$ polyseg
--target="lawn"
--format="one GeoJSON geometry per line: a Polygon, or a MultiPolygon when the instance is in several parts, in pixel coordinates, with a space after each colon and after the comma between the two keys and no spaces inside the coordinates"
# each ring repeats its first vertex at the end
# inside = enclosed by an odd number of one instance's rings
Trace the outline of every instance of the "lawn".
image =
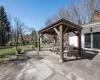
{"type": "MultiPolygon", "coordinates": [[[[9,59],[10,57],[16,53],[16,48],[14,47],[2,46],[4,47],[0,47],[0,55],[2,55],[2,58],[1,56],[0,61],[5,61],[9,59]]],[[[25,50],[32,50],[32,45],[28,45],[24,46],[18,46],[18,48],[22,50],[22,52],[25,50]]]]}

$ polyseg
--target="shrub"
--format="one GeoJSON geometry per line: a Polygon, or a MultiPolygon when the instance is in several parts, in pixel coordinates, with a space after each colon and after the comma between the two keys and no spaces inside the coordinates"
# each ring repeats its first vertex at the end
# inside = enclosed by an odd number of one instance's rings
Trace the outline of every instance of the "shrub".
{"type": "Polygon", "coordinates": [[[38,46],[38,42],[35,42],[34,44],[37,49],[38,46]]]}
{"type": "Polygon", "coordinates": [[[16,43],[13,41],[9,41],[7,44],[7,45],[12,46],[16,43]]]}

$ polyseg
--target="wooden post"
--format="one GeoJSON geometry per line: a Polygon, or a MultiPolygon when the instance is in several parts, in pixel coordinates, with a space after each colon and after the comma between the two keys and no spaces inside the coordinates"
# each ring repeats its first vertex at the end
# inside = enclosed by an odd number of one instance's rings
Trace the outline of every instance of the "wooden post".
{"type": "Polygon", "coordinates": [[[59,35],[60,47],[60,62],[64,62],[64,58],[63,49],[63,26],[61,24],[59,27],[59,32],[60,30],[59,35]]]}
{"type": "Polygon", "coordinates": [[[77,32],[79,33],[78,36],[78,43],[79,53],[81,56],[81,31],[77,32]]]}
{"type": "Polygon", "coordinates": [[[39,35],[38,46],[39,52],[40,50],[40,33],[37,35],[39,35]]]}

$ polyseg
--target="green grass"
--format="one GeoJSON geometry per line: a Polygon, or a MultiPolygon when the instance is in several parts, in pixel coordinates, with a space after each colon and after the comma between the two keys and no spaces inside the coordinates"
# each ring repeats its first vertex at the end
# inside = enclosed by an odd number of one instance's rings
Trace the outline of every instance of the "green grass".
{"type": "MultiPolygon", "coordinates": [[[[10,57],[16,53],[16,47],[11,47],[7,48],[7,46],[3,47],[5,46],[1,47],[0,48],[0,55],[4,55],[1,59],[0,57],[0,61],[5,61],[9,59],[10,57]]],[[[18,46],[18,49],[21,49],[22,53],[24,50],[32,50],[32,46],[31,45],[27,45],[25,46],[18,46]]]]}
{"type": "Polygon", "coordinates": [[[14,54],[16,49],[15,48],[15,47],[11,48],[5,49],[0,49],[0,55],[9,55],[7,54],[11,55],[9,54],[14,54]]]}
{"type": "MultiPolygon", "coordinates": [[[[4,49],[5,48],[1,49],[0,50],[0,55],[6,55],[15,54],[16,52],[16,48],[14,47],[9,48],[7,49],[8,48],[4,49]]],[[[28,45],[24,46],[19,46],[17,47],[23,51],[26,50],[31,50],[32,48],[32,46],[31,45],[28,45]]]]}

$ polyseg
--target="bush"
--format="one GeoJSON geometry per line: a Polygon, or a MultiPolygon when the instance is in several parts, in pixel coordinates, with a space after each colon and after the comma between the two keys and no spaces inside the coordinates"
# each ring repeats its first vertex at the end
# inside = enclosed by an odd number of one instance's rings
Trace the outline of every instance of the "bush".
{"type": "Polygon", "coordinates": [[[34,45],[37,49],[38,46],[38,42],[35,42],[34,45]]]}
{"type": "Polygon", "coordinates": [[[20,54],[21,53],[21,49],[18,49],[16,52],[16,54],[20,54]]]}
{"type": "Polygon", "coordinates": [[[10,41],[6,44],[9,46],[11,46],[15,45],[15,42],[14,41],[10,41]]]}

